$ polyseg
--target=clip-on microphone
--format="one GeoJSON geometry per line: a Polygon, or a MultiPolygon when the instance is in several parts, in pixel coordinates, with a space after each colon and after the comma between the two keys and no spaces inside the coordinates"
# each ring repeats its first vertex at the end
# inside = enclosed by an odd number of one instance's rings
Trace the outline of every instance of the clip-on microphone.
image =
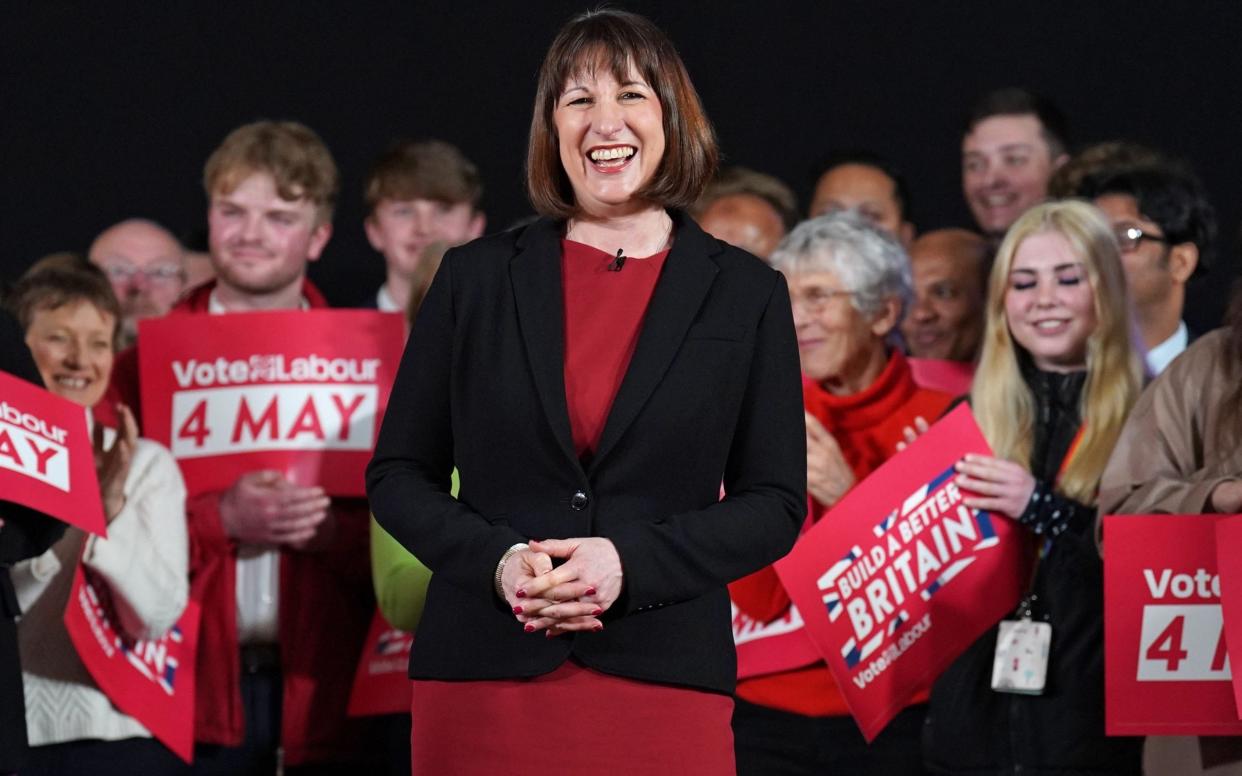
{"type": "Polygon", "coordinates": [[[623,267],[627,257],[623,255],[623,249],[618,249],[616,256],[607,266],[607,271],[619,272],[623,267]]]}

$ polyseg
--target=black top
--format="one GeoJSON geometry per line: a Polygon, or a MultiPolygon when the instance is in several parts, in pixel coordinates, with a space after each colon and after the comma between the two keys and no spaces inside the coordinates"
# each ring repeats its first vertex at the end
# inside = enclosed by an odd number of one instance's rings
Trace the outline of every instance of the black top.
{"type": "Polygon", "coordinates": [[[434,571],[413,652],[409,674],[415,678],[462,679],[527,677],[551,672],[569,657],[598,670],[634,678],[730,692],[736,673],[726,583],[771,563],[790,549],[805,515],[805,439],[798,358],[788,293],[783,277],[752,256],[706,235],[685,215],[674,212],[675,240],[645,317],[637,345],[592,459],[585,467],[573,450],[563,379],[564,321],[560,267],[561,224],[546,219],[448,251],[412,329],[367,477],[372,508],[380,524],[434,571]],[[602,535],[615,543],[626,575],[623,597],[604,616],[604,631],[552,639],[527,634],[492,588],[495,566],[507,547],[530,538],[565,538],[602,535]],[[460,471],[459,500],[448,495],[453,466],[460,471]],[[721,482],[730,496],[719,501],[721,482]]]}
{"type": "MultiPolygon", "coordinates": [[[[21,676],[14,620],[21,612],[9,574],[10,567],[18,561],[42,554],[63,534],[65,524],[26,507],[8,502],[0,501],[0,578],[0,773],[16,771],[24,759],[26,748],[26,733],[21,676]]],[[[0,369],[42,387],[42,380],[25,342],[19,324],[7,313],[0,310],[0,369]]]]}
{"type": "Polygon", "coordinates": [[[1036,416],[1030,469],[1038,481],[1031,502],[1018,521],[1032,529],[1034,544],[1048,544],[1033,583],[1033,617],[1051,623],[1052,633],[1047,681],[1043,696],[1030,696],[994,692],[990,685],[997,630],[993,628],[980,637],[934,684],[924,735],[925,762],[934,772],[960,774],[1140,774],[1141,739],[1104,737],[1103,610],[1103,569],[1095,539],[1096,510],[1053,491],[1059,470],[1081,428],[1080,407],[1086,372],[1060,374],[1040,371],[1026,364],[1022,373],[1035,399],[1036,416]]]}

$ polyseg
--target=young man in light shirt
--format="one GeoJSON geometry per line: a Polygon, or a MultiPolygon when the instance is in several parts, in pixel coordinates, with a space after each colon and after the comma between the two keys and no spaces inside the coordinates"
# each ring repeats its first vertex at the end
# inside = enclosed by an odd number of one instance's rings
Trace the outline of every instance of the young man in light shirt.
{"type": "MultiPolygon", "coordinates": [[[[318,774],[354,771],[375,740],[366,723],[345,718],[351,680],[374,606],[369,573],[368,509],[361,499],[329,499],[320,487],[295,484],[276,470],[246,472],[225,490],[192,496],[186,505],[191,537],[191,596],[203,605],[196,670],[195,774],[297,773],[305,766],[318,774]]],[[[306,278],[307,265],[320,258],[332,234],[331,216],[339,188],[337,167],[318,135],[299,123],[262,121],[235,129],[205,163],[204,182],[208,200],[208,244],[216,279],[194,289],[170,312],[170,316],[327,307],[324,297],[306,278]]],[[[137,410],[140,397],[135,348],[120,356],[110,394],[137,410]]]]}
{"type": "Polygon", "coordinates": [[[485,228],[486,218],[480,207],[482,183],[477,167],[455,146],[438,140],[396,142],[374,162],[364,187],[368,212],[364,226],[370,245],[385,257],[386,279],[375,295],[364,300],[360,306],[392,312],[405,312],[423,254],[432,244],[459,245],[479,237],[485,228]]]}

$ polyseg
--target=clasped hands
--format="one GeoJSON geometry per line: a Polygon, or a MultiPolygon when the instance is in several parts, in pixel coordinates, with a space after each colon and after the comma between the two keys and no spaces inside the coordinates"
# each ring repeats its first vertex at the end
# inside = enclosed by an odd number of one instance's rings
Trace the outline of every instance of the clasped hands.
{"type": "Polygon", "coordinates": [[[219,506],[221,519],[226,534],[242,543],[267,546],[282,546],[298,550],[319,550],[329,545],[335,534],[335,527],[330,500],[322,488],[297,486],[278,471],[262,470],[243,474],[221,497],[219,506]]]}
{"type": "Polygon", "coordinates": [[[623,573],[619,554],[610,539],[597,537],[532,541],[527,549],[517,552],[506,561],[500,580],[504,598],[528,634],[543,630],[548,638],[571,632],[598,632],[604,627],[599,617],[615,603],[623,589],[623,573]],[[554,567],[554,559],[563,559],[564,563],[554,567]]]}

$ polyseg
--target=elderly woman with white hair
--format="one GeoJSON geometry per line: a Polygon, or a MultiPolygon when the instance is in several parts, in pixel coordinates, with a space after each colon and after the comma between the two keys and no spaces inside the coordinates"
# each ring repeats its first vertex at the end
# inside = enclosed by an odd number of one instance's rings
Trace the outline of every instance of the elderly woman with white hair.
{"type": "MultiPolygon", "coordinates": [[[[891,343],[912,292],[909,257],[893,238],[852,213],[836,213],[803,222],[788,235],[772,255],[770,262],[788,278],[802,369],[807,431],[807,476],[810,499],[807,527],[820,520],[832,520],[831,509],[847,492],[895,453],[910,427],[923,428],[946,409],[953,397],[917,386],[903,353],[891,343]]],[[[850,717],[844,698],[823,660],[738,682],[734,723],[738,774],[794,773],[873,774],[922,773],[919,740],[926,697],[919,697],[868,746],[850,717]]],[[[783,617],[792,603],[771,566],[730,585],[733,601],[747,616],[764,623],[783,617]]]]}

